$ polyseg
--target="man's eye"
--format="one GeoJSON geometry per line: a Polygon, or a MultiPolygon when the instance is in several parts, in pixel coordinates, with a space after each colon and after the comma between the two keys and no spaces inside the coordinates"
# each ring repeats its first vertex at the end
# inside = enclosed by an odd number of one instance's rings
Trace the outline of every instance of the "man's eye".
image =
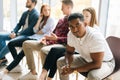
{"type": "Polygon", "coordinates": [[[79,23],[75,26],[79,26],[81,24],[79,23]]]}
{"type": "Polygon", "coordinates": [[[79,25],[76,25],[76,27],[79,27],[79,25]]]}
{"type": "Polygon", "coordinates": [[[70,28],[73,29],[73,27],[70,28]]]}

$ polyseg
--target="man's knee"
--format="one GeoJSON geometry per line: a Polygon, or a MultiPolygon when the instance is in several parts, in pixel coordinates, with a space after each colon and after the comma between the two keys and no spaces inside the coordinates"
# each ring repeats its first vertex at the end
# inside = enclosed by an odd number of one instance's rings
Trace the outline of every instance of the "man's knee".
{"type": "Polygon", "coordinates": [[[28,46],[29,42],[28,41],[24,41],[22,45],[23,48],[27,46],[28,46]]]}
{"type": "Polygon", "coordinates": [[[43,51],[40,55],[42,64],[43,66],[47,55],[48,54],[44,54],[43,51]]]}
{"type": "Polygon", "coordinates": [[[100,76],[96,73],[91,71],[92,72],[89,72],[87,77],[88,79],[89,80],[102,80],[100,76]]]}
{"type": "Polygon", "coordinates": [[[13,45],[13,41],[10,41],[8,44],[8,46],[12,46],[13,45]]]}
{"type": "Polygon", "coordinates": [[[62,57],[58,59],[57,62],[57,67],[60,68],[65,65],[65,57],[62,57]]]}

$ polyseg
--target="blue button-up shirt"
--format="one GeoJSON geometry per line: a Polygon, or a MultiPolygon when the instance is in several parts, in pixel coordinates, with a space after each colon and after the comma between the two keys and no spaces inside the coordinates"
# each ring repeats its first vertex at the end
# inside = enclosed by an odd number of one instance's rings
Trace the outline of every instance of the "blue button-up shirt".
{"type": "Polygon", "coordinates": [[[29,10],[25,11],[22,15],[21,18],[16,26],[13,31],[14,32],[17,34],[19,33],[19,35],[25,35],[29,36],[34,34],[33,29],[33,28],[37,22],[38,18],[39,18],[39,14],[36,9],[34,9],[30,11],[29,10]],[[25,30],[21,30],[22,26],[23,27],[24,27],[26,19],[28,14],[29,14],[28,23],[28,28],[25,29],[25,30]],[[19,32],[20,29],[21,31],[19,32]]]}

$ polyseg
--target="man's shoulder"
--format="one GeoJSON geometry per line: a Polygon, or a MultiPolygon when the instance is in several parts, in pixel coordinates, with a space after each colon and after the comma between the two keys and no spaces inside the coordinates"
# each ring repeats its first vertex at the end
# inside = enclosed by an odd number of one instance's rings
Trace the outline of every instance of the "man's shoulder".
{"type": "Polygon", "coordinates": [[[70,30],[67,35],[69,36],[67,37],[71,37],[76,38],[72,33],[70,30]]]}
{"type": "Polygon", "coordinates": [[[94,28],[87,26],[86,28],[88,29],[86,29],[88,34],[95,35],[102,35],[102,33],[98,30],[94,28]]]}
{"type": "Polygon", "coordinates": [[[37,10],[35,9],[34,8],[31,12],[31,14],[36,15],[40,16],[39,15],[39,14],[37,10]]]}
{"type": "Polygon", "coordinates": [[[62,21],[63,22],[67,19],[65,15],[64,17],[60,18],[59,21],[60,23],[62,21]]]}
{"type": "Polygon", "coordinates": [[[89,30],[87,30],[87,36],[86,34],[87,40],[91,41],[98,40],[96,41],[101,41],[105,40],[104,35],[103,37],[102,33],[97,30],[93,28],[89,27],[89,30]]]}

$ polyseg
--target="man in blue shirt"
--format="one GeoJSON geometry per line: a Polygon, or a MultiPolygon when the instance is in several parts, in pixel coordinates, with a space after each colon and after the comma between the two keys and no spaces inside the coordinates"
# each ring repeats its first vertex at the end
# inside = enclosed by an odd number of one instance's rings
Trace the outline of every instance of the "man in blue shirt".
{"type": "Polygon", "coordinates": [[[10,41],[12,41],[23,38],[27,36],[33,35],[34,34],[33,29],[33,28],[37,22],[39,15],[39,14],[35,8],[35,6],[37,2],[37,0],[27,0],[26,4],[26,8],[28,8],[28,10],[24,12],[23,13],[18,23],[11,33],[0,33],[0,65],[4,65],[7,61],[7,58],[6,60],[5,56],[9,51],[8,46],[7,48],[6,41],[12,40],[10,41]]]}

